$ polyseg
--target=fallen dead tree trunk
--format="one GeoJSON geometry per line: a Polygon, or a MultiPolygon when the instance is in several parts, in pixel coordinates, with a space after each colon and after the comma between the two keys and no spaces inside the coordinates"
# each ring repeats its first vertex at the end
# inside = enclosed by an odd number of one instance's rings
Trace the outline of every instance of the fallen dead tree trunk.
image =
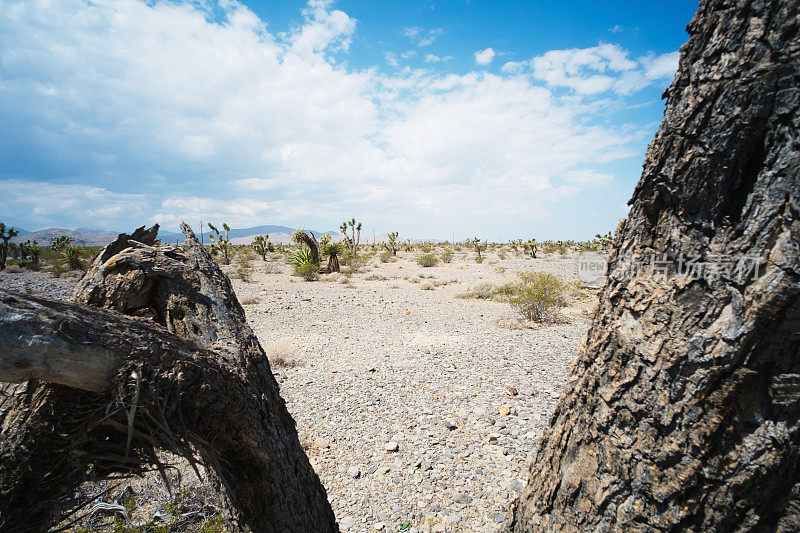
{"type": "Polygon", "coordinates": [[[77,288],[73,299],[116,311],[29,297],[18,294],[0,293],[0,339],[4,343],[0,363],[0,379],[13,381],[34,378],[61,384],[44,384],[33,381],[12,388],[0,407],[2,438],[0,442],[0,526],[13,531],[44,531],[60,516],[63,500],[83,479],[136,472],[152,466],[162,448],[202,461],[224,498],[233,524],[246,531],[336,531],[336,525],[324,489],[300,446],[293,421],[281,399],[265,355],[246,321],[229,282],[185,226],[188,249],[156,248],[136,239],[153,241],[155,232],[122,236],[102,252],[77,288]]]}

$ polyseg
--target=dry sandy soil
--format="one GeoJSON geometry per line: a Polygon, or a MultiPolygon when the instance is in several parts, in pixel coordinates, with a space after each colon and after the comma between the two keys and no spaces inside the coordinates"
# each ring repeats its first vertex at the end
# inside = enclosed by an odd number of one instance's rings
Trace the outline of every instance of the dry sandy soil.
{"type": "MultiPolygon", "coordinates": [[[[534,258],[489,255],[481,265],[475,262],[472,254],[457,254],[451,263],[423,269],[413,261],[415,254],[399,252],[398,262],[380,263],[376,257],[349,279],[335,274],[310,283],[292,275],[282,259],[251,262],[253,273],[248,283],[235,278],[233,266],[226,267],[250,323],[267,352],[303,444],[327,491],[341,529],[347,531],[398,531],[406,524],[409,531],[495,531],[527,479],[527,466],[587,330],[595,296],[575,293],[557,321],[534,326],[518,323],[513,309],[506,303],[455,297],[482,283],[499,284],[513,279],[518,271],[543,271],[553,273],[565,280],[575,280],[575,256],[534,258]]],[[[64,296],[73,282],[46,279],[41,275],[2,273],[0,286],[47,295],[64,296]]],[[[184,487],[196,487],[198,481],[190,476],[182,481],[184,487]]],[[[159,509],[163,502],[151,502],[148,513],[159,509]]],[[[142,481],[133,483],[134,492],[143,490],[142,481]]],[[[160,482],[155,477],[143,483],[149,487],[160,482]]]]}

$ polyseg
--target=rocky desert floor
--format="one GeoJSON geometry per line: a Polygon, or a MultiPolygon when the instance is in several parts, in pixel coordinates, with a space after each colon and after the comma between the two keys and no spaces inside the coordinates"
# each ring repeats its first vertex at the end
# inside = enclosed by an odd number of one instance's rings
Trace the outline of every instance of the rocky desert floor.
{"type": "MultiPolygon", "coordinates": [[[[225,266],[250,323],[266,351],[305,448],[328,493],[342,531],[496,531],[517,494],[525,484],[537,440],[547,424],[570,367],[585,336],[596,297],[590,291],[575,290],[557,320],[535,325],[520,322],[508,303],[457,297],[482,284],[500,284],[513,280],[518,272],[545,271],[568,281],[576,279],[576,257],[553,255],[535,259],[491,254],[479,265],[472,254],[456,253],[452,263],[425,268],[416,265],[413,253],[400,252],[396,262],[382,263],[375,257],[349,277],[333,274],[312,283],[293,276],[283,260],[252,260],[250,280],[237,279],[234,266],[225,266]]],[[[27,273],[0,273],[0,287],[60,298],[67,297],[74,281],[27,273]]],[[[191,489],[200,483],[190,474],[179,483],[191,489]]],[[[132,492],[143,491],[143,481],[131,482],[132,492]]],[[[159,512],[160,502],[151,502],[150,512],[159,512]]],[[[144,485],[161,483],[155,476],[144,485]]]]}

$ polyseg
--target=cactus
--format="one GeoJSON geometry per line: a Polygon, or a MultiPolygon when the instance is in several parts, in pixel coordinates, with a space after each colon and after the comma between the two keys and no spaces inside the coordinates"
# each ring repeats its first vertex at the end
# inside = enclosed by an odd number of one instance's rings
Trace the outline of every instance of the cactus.
{"type": "Polygon", "coordinates": [[[6,227],[4,223],[0,222],[0,240],[2,241],[0,244],[0,270],[5,269],[9,248],[9,240],[19,234],[17,229],[10,227],[6,230],[6,227]]]}
{"type": "Polygon", "coordinates": [[[396,256],[398,248],[397,238],[399,234],[395,231],[388,234],[387,237],[388,241],[385,243],[383,245],[386,250],[392,253],[393,256],[396,256]]]}
{"type": "Polygon", "coordinates": [[[269,240],[269,234],[265,235],[259,235],[255,237],[254,241],[251,245],[254,251],[261,256],[263,261],[266,261],[266,253],[274,251],[274,246],[269,240]]]}
{"type": "Polygon", "coordinates": [[[208,226],[215,234],[209,234],[209,237],[212,242],[212,253],[222,253],[224,264],[229,264],[230,262],[229,254],[231,246],[228,236],[228,232],[230,231],[230,227],[225,223],[222,224],[224,235],[224,239],[216,227],[208,222],[208,226]]]}

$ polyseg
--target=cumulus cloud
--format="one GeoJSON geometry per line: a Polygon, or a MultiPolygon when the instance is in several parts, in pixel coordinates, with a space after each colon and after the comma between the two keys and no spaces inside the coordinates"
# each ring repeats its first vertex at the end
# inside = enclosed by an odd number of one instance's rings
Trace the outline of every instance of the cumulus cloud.
{"type": "MultiPolygon", "coordinates": [[[[594,94],[610,91],[627,94],[645,87],[655,80],[673,76],[677,67],[677,51],[657,56],[652,54],[632,60],[628,51],[615,44],[601,44],[595,47],[558,50],[552,50],[531,59],[532,76],[543,81],[551,86],[568,88],[582,94],[594,94]]],[[[516,63],[508,68],[519,68],[516,63]]]]}
{"type": "Polygon", "coordinates": [[[490,47],[483,50],[477,51],[474,54],[476,64],[481,65],[487,65],[491,63],[497,53],[490,47]]]}
{"type": "MultiPolygon", "coordinates": [[[[675,59],[667,55],[634,60],[618,45],[543,54],[541,61],[506,63],[500,76],[483,71],[441,75],[432,71],[434,64],[452,58],[425,54],[426,69],[401,68],[399,55],[386,52],[385,61],[398,69],[387,75],[378,69],[352,70],[341,60],[355,36],[357,22],[327,1],[311,0],[303,12],[303,24],[283,34],[268,31],[266,24],[241,4],[169,1],[9,0],[0,14],[0,112],[5,122],[0,141],[5,196],[0,198],[2,212],[35,227],[61,224],[94,225],[128,230],[147,219],[174,227],[180,219],[226,221],[238,227],[264,223],[293,223],[335,228],[344,215],[375,221],[379,229],[405,228],[422,235],[431,227],[461,227],[474,232],[478,215],[484,227],[502,219],[521,225],[547,216],[552,203],[609,181],[591,171],[591,165],[630,157],[641,134],[630,129],[594,123],[587,102],[556,95],[552,87],[571,87],[581,94],[592,94],[594,81],[581,85],[580,76],[609,76],[612,89],[626,73],[639,73],[636,84],[667,77],[675,59]]],[[[444,31],[407,28],[405,33],[417,46],[426,46],[444,31]]],[[[490,48],[475,54],[476,63],[489,64],[496,53],[490,48]]]]}

